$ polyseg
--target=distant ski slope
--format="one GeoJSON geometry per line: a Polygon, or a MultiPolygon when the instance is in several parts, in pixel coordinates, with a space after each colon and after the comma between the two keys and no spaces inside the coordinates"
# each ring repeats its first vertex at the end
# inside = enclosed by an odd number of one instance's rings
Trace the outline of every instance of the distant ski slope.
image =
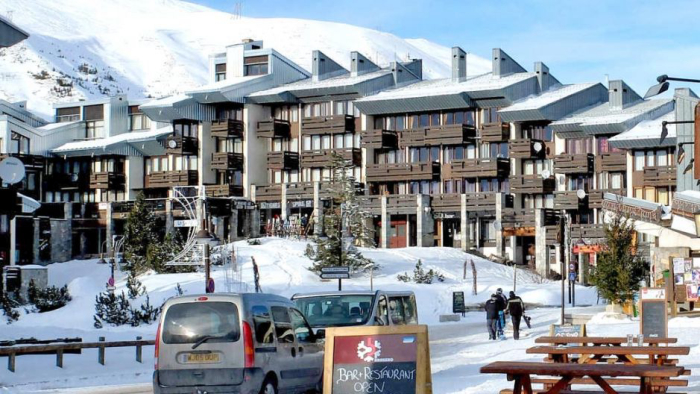
{"type": "MultiPolygon", "coordinates": [[[[11,48],[0,50],[0,98],[12,101],[29,100],[29,108],[50,117],[52,103],[88,99],[111,94],[126,93],[133,97],[158,97],[182,91],[206,83],[208,62],[207,56],[245,38],[264,40],[265,47],[272,47],[305,68],[310,69],[311,51],[318,48],[344,66],[349,67],[349,53],[355,49],[383,66],[396,59],[423,58],[425,78],[447,77],[450,73],[450,49],[423,39],[403,39],[392,34],[345,24],[295,19],[236,19],[233,15],[179,0],[0,0],[0,15],[11,14],[13,22],[32,34],[28,40],[11,48]]],[[[490,71],[490,64],[487,60],[469,55],[469,75],[490,71]]],[[[469,43],[457,43],[467,49],[469,43]]]]}

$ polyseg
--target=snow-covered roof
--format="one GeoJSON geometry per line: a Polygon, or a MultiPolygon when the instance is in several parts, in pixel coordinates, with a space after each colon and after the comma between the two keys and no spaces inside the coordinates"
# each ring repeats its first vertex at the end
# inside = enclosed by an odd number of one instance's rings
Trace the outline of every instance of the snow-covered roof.
{"type": "Polygon", "coordinates": [[[310,89],[319,89],[333,87],[350,86],[377,78],[382,76],[392,74],[391,70],[387,69],[383,69],[357,76],[352,76],[350,72],[344,74],[319,81],[313,81],[313,78],[309,78],[263,91],[252,93],[250,97],[264,96],[310,89]]]}
{"type": "Polygon", "coordinates": [[[172,133],[172,124],[155,130],[140,131],[124,133],[109,137],[89,140],[75,141],[64,144],[52,150],[51,152],[58,155],[73,155],[90,154],[94,153],[99,154],[104,154],[109,153],[114,154],[145,155],[149,156],[164,153],[164,148],[158,139],[172,133]]]}
{"type": "Polygon", "coordinates": [[[22,208],[22,213],[31,213],[38,209],[41,205],[41,203],[34,199],[28,196],[24,195],[20,193],[16,193],[19,198],[20,196],[22,208]]]}
{"type": "Polygon", "coordinates": [[[667,124],[668,134],[662,143],[660,143],[660,138],[662,130],[662,121],[675,121],[675,112],[670,112],[656,119],[642,121],[629,130],[613,137],[609,141],[612,147],[626,149],[665,146],[674,146],[676,143],[676,124],[667,124]]]}
{"type": "Polygon", "coordinates": [[[638,123],[643,120],[653,119],[672,111],[674,107],[674,100],[668,99],[641,100],[625,107],[621,109],[612,109],[609,102],[604,103],[585,108],[571,115],[557,121],[551,123],[550,126],[556,132],[582,131],[588,134],[594,135],[599,134],[616,134],[627,130],[633,127],[638,123]]]}
{"type": "Polygon", "coordinates": [[[607,99],[608,94],[607,90],[599,83],[582,83],[565,85],[558,84],[553,86],[548,90],[538,95],[532,95],[517,101],[512,105],[500,110],[499,113],[504,121],[509,122],[543,120],[556,120],[577,110],[584,107],[588,107],[593,104],[602,103],[607,99]]]}
{"type": "Polygon", "coordinates": [[[260,79],[268,74],[261,75],[247,76],[228,78],[224,80],[216,82],[201,86],[197,88],[186,91],[186,94],[199,93],[210,92],[214,92],[232,88],[253,80],[260,79]]]}
{"type": "Polygon", "coordinates": [[[169,107],[175,104],[183,103],[193,98],[186,94],[177,94],[175,95],[169,96],[157,99],[154,99],[140,106],[142,108],[150,108],[169,107]]]}
{"type": "Polygon", "coordinates": [[[9,20],[1,16],[0,17],[0,48],[4,47],[8,47],[14,45],[23,40],[29,37],[29,33],[28,33],[14,24],[9,20]]]}
{"type": "Polygon", "coordinates": [[[544,107],[562,99],[570,96],[596,85],[598,83],[582,83],[580,84],[556,85],[539,95],[532,95],[524,99],[519,100],[512,105],[499,111],[500,113],[536,109],[544,107]]]}

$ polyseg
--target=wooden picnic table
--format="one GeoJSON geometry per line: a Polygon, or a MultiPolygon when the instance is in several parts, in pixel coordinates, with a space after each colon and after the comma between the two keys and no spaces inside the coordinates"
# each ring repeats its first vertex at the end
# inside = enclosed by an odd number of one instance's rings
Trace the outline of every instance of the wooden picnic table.
{"type": "MultiPolygon", "coordinates": [[[[560,337],[546,336],[536,338],[535,343],[542,344],[554,344],[558,345],[575,344],[587,344],[595,346],[619,346],[627,343],[627,337],[560,337]]],[[[678,342],[677,338],[650,338],[644,337],[644,343],[652,346],[674,344],[678,342]]],[[[637,343],[637,339],[635,337],[635,343],[637,343]]]]}
{"type": "Polygon", "coordinates": [[[603,357],[610,356],[617,357],[618,362],[629,364],[641,364],[640,356],[648,356],[648,364],[662,365],[666,364],[669,356],[689,355],[690,347],[626,346],[569,346],[565,347],[553,346],[537,346],[527,349],[526,354],[547,354],[556,363],[571,363],[571,355],[579,355],[577,362],[580,364],[594,364],[602,361],[603,357]]]}
{"type": "Polygon", "coordinates": [[[667,379],[680,376],[684,369],[680,367],[645,365],[622,365],[618,364],[612,365],[590,364],[561,364],[530,362],[494,362],[482,367],[479,372],[489,374],[506,374],[509,381],[514,381],[513,394],[533,394],[531,379],[531,375],[544,375],[561,377],[558,382],[543,392],[549,394],[557,394],[569,387],[573,379],[589,377],[607,394],[619,394],[604,378],[623,377],[639,377],[639,393],[646,394],[653,393],[652,379],[665,378],[667,379]]]}

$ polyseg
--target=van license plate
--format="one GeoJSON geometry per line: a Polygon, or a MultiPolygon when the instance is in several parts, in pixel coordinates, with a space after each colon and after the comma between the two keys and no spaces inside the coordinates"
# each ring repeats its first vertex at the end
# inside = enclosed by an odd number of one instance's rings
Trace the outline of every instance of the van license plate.
{"type": "Polygon", "coordinates": [[[187,353],[184,357],[184,363],[207,363],[205,364],[214,363],[220,363],[220,353],[187,353]]]}

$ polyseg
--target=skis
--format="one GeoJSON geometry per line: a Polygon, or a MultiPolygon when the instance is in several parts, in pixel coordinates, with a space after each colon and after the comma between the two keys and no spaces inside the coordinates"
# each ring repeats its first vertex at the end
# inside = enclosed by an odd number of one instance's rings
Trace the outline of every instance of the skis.
{"type": "Polygon", "coordinates": [[[506,324],[505,319],[505,315],[503,311],[499,311],[498,327],[497,334],[500,340],[505,340],[507,339],[504,332],[505,326],[506,324]]]}
{"type": "Polygon", "coordinates": [[[530,328],[531,330],[531,318],[528,316],[523,315],[523,319],[525,322],[529,330],[530,328]]]}

